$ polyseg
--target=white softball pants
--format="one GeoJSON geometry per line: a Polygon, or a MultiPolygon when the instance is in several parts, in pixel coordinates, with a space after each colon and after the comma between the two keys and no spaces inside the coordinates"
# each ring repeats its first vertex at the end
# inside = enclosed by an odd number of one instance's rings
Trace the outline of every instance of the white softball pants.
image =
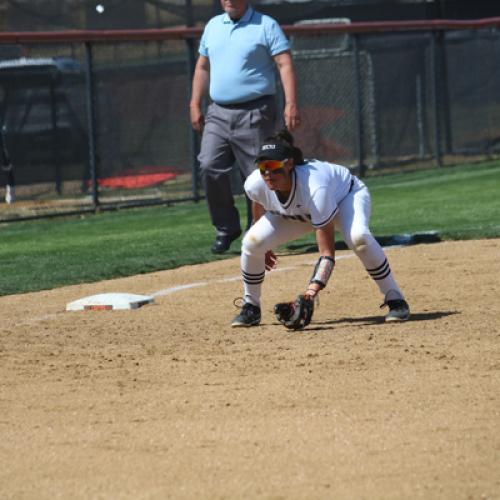
{"type": "MultiPolygon", "coordinates": [[[[356,178],[353,189],[339,205],[339,210],[334,220],[336,227],[341,233],[346,244],[358,257],[379,288],[384,297],[384,301],[400,298],[404,298],[394,278],[383,250],[371,233],[369,226],[369,221],[371,213],[371,197],[367,188],[363,182],[356,178]]],[[[301,236],[313,230],[309,222],[287,219],[278,215],[266,213],[247,232],[242,242],[241,261],[245,300],[255,305],[260,305],[262,283],[265,275],[265,255],[267,251],[301,236]]]]}

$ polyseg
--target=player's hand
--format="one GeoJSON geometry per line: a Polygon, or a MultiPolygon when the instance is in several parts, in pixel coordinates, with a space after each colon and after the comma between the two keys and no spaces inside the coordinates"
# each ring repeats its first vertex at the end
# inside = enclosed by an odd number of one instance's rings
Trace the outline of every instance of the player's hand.
{"type": "Polygon", "coordinates": [[[300,114],[298,109],[295,103],[290,102],[285,104],[284,117],[286,126],[289,131],[293,131],[300,126],[301,122],[300,114]]]}
{"type": "Polygon", "coordinates": [[[278,259],[277,258],[277,257],[272,250],[270,250],[266,252],[265,257],[265,268],[267,271],[271,271],[272,269],[276,268],[278,259]]]}
{"type": "Polygon", "coordinates": [[[190,117],[192,126],[195,131],[201,133],[203,132],[204,125],[205,119],[204,121],[204,116],[201,110],[201,107],[197,105],[190,105],[190,117]]]}

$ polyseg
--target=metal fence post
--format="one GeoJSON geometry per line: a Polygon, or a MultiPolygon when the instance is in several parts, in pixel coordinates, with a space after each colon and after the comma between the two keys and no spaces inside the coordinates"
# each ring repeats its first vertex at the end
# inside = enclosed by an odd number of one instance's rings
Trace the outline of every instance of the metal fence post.
{"type": "Polygon", "coordinates": [[[55,88],[53,80],[51,80],[50,85],[51,118],[52,132],[52,157],[54,162],[55,172],[55,186],[57,195],[61,195],[62,191],[62,183],[61,160],[59,147],[61,147],[59,134],[57,109],[58,105],[55,88]]]}
{"type": "Polygon", "coordinates": [[[97,174],[96,132],[96,109],[95,92],[93,72],[93,59],[92,46],[90,42],[85,42],[86,65],[85,69],[86,75],[86,99],[88,126],[88,137],[89,159],[89,164],[91,177],[93,206],[96,211],[99,205],[97,174]]]}
{"type": "Polygon", "coordinates": [[[356,114],[357,136],[357,140],[358,174],[360,177],[364,177],[366,170],[366,166],[364,162],[364,132],[363,109],[363,99],[359,53],[359,43],[358,39],[359,35],[353,33],[353,49],[354,55],[353,59],[356,97],[356,114]]]}
{"type": "Polygon", "coordinates": [[[441,108],[440,101],[440,92],[439,69],[438,38],[439,35],[437,31],[433,31],[431,41],[431,59],[434,97],[434,117],[435,139],[435,152],[436,162],[438,166],[442,166],[441,135],[441,121],[440,112],[441,108]]]}
{"type": "Polygon", "coordinates": [[[418,142],[418,158],[423,159],[426,153],[425,142],[425,124],[424,111],[425,107],[424,102],[424,96],[422,79],[422,75],[419,69],[416,75],[415,85],[416,93],[416,122],[418,142]]]}
{"type": "Polygon", "coordinates": [[[451,118],[450,113],[450,105],[449,84],[446,42],[446,36],[445,32],[440,32],[438,40],[439,44],[438,48],[440,56],[440,75],[439,80],[442,93],[444,121],[444,128],[445,150],[446,154],[453,154],[453,135],[451,118]]]}

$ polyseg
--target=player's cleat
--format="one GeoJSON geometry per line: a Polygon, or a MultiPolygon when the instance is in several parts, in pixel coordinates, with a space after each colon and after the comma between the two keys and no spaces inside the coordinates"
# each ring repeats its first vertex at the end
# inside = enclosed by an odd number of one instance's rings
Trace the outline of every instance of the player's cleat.
{"type": "Polygon", "coordinates": [[[247,327],[256,326],[260,324],[261,318],[261,310],[259,306],[256,306],[250,303],[245,303],[242,307],[240,312],[233,320],[231,324],[232,327],[247,327]]]}
{"type": "Polygon", "coordinates": [[[230,234],[218,235],[215,240],[211,248],[212,253],[217,254],[221,254],[229,250],[231,244],[234,240],[238,239],[241,234],[241,230],[237,232],[230,234]]]}
{"type": "Polygon", "coordinates": [[[385,318],[385,322],[396,322],[407,321],[410,316],[410,311],[408,303],[402,299],[398,299],[394,300],[389,300],[380,307],[389,306],[389,311],[385,318]]]}
{"type": "Polygon", "coordinates": [[[8,185],[6,186],[5,199],[5,200],[7,204],[12,204],[15,200],[15,190],[14,186],[8,185]]]}

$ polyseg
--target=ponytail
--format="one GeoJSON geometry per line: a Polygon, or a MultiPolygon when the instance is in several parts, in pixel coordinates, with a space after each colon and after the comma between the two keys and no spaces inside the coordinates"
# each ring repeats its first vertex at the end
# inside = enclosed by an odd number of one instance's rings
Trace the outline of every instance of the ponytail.
{"type": "Polygon", "coordinates": [[[277,160],[292,159],[295,166],[296,165],[300,165],[305,163],[302,152],[301,150],[293,145],[294,141],[293,137],[287,129],[283,129],[274,135],[267,138],[264,141],[261,145],[259,153],[256,159],[256,163],[264,159],[277,160]]]}
{"type": "Polygon", "coordinates": [[[294,139],[291,133],[286,128],[282,128],[274,137],[278,143],[279,142],[289,149],[290,153],[295,165],[300,165],[305,163],[302,152],[300,148],[294,146],[294,139]]]}

